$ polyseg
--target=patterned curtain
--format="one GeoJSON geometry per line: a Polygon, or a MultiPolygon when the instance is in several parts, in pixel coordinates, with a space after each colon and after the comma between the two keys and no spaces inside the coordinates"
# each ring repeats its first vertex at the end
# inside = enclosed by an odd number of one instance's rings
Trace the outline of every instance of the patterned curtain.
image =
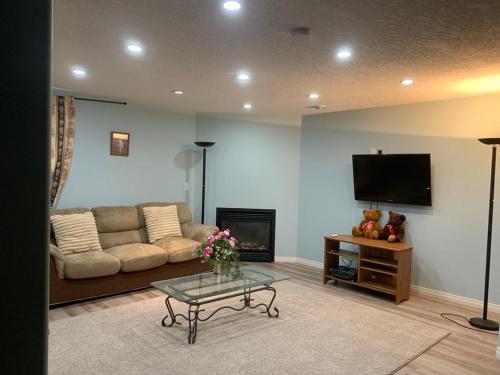
{"type": "Polygon", "coordinates": [[[56,96],[52,96],[51,109],[51,158],[50,201],[52,208],[56,205],[68,176],[73,155],[73,150],[75,130],[75,110],[74,97],[56,96]]]}

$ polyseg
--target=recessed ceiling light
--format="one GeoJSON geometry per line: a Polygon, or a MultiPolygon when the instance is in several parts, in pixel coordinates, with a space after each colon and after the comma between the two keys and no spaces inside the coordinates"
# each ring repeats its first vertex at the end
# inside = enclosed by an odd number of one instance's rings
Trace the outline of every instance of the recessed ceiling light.
{"type": "Polygon", "coordinates": [[[223,4],[223,6],[226,10],[231,11],[236,11],[240,10],[241,6],[240,2],[236,1],[225,1],[223,4]]]}
{"type": "Polygon", "coordinates": [[[245,103],[244,105],[243,103],[243,108],[246,110],[251,110],[252,108],[252,104],[250,103],[245,103]]]}
{"type": "Polygon", "coordinates": [[[177,90],[172,90],[172,93],[177,95],[181,95],[184,94],[184,91],[182,90],[175,89],[177,90]]]}
{"type": "Polygon", "coordinates": [[[130,43],[128,44],[127,45],[127,49],[130,53],[135,54],[141,54],[143,51],[143,47],[137,43],[130,43]]]}
{"type": "Polygon", "coordinates": [[[86,70],[84,68],[78,67],[73,67],[72,70],[73,75],[78,78],[85,78],[87,74],[86,70]]]}
{"type": "Polygon", "coordinates": [[[404,79],[400,81],[401,84],[405,86],[409,86],[413,84],[414,82],[414,80],[412,79],[404,79]]]}
{"type": "Polygon", "coordinates": [[[240,73],[237,75],[237,79],[240,81],[244,82],[249,81],[250,77],[251,76],[247,73],[240,73]]]}
{"type": "Polygon", "coordinates": [[[308,93],[308,98],[314,100],[319,98],[319,94],[315,93],[310,93],[309,95],[308,93]]]}
{"type": "Polygon", "coordinates": [[[351,57],[352,53],[350,50],[344,49],[342,49],[337,51],[336,56],[340,59],[347,59],[351,57]]]}

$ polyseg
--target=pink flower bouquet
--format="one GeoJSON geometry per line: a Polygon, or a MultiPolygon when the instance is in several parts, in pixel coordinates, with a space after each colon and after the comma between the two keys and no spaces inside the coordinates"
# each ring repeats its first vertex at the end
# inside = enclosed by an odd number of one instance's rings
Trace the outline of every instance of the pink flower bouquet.
{"type": "Polygon", "coordinates": [[[208,262],[209,266],[215,270],[219,268],[219,265],[223,274],[239,274],[239,254],[237,250],[237,242],[236,238],[232,237],[228,228],[217,232],[207,237],[205,241],[195,243],[194,247],[197,254],[202,258],[202,262],[208,262]]]}

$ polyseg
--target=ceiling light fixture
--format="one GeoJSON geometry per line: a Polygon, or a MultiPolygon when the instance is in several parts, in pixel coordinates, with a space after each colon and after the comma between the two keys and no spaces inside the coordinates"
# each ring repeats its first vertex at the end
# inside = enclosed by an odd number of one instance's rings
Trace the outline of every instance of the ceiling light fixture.
{"type": "Polygon", "coordinates": [[[252,104],[250,103],[247,103],[243,104],[243,109],[246,110],[251,110],[252,108],[252,104]]]}
{"type": "Polygon", "coordinates": [[[309,95],[308,93],[308,98],[314,100],[318,99],[319,98],[319,94],[315,93],[310,93],[309,95]]]}
{"type": "Polygon", "coordinates": [[[240,81],[245,82],[250,80],[250,75],[247,73],[240,73],[237,75],[237,79],[240,81]]]}
{"type": "Polygon", "coordinates": [[[172,90],[172,93],[177,95],[181,95],[185,93],[184,92],[183,90],[174,89],[176,90],[172,90]]]}
{"type": "Polygon", "coordinates": [[[338,50],[336,54],[337,58],[345,60],[351,57],[352,53],[350,50],[344,49],[340,49],[342,50],[338,50]]]}
{"type": "Polygon", "coordinates": [[[405,86],[409,86],[413,84],[414,82],[414,80],[412,79],[404,79],[400,81],[401,84],[405,86]]]}
{"type": "Polygon", "coordinates": [[[225,1],[223,4],[224,9],[225,9],[232,12],[240,10],[241,6],[240,2],[236,1],[225,1]]]}
{"type": "Polygon", "coordinates": [[[128,44],[127,45],[127,50],[131,53],[137,55],[142,53],[143,51],[143,47],[137,43],[130,43],[128,44]]]}
{"type": "Polygon", "coordinates": [[[77,78],[85,78],[87,75],[87,73],[85,69],[80,67],[73,67],[72,70],[73,75],[77,78]]]}

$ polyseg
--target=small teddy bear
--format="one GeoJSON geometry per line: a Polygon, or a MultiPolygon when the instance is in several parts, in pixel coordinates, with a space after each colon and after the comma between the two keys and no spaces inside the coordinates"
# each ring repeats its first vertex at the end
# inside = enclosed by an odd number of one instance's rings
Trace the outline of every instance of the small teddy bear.
{"type": "Polygon", "coordinates": [[[389,218],[388,222],[384,227],[380,233],[378,238],[387,240],[390,242],[398,242],[403,241],[405,233],[404,224],[403,224],[406,219],[405,215],[394,212],[389,211],[389,218]]]}
{"type": "Polygon", "coordinates": [[[367,210],[363,210],[364,219],[359,225],[352,228],[352,234],[355,236],[363,237],[371,239],[378,239],[379,235],[380,227],[378,222],[382,216],[382,212],[379,210],[367,210]]]}

